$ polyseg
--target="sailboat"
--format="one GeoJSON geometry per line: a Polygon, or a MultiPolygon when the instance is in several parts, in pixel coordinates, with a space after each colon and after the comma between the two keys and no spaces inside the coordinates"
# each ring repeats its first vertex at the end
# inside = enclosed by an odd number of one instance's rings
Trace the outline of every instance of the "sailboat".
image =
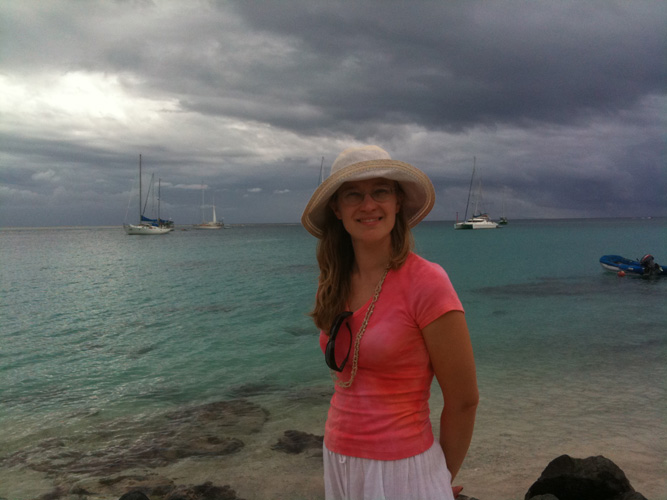
{"type": "Polygon", "coordinates": [[[163,221],[160,218],[159,210],[160,198],[158,194],[158,219],[148,219],[144,214],[145,206],[142,205],[142,156],[140,153],[139,158],[139,224],[124,224],[123,226],[127,235],[155,235],[166,234],[173,230],[173,222],[170,221],[172,225],[166,224],[162,224],[163,221]]]}
{"type": "Polygon", "coordinates": [[[153,219],[150,218],[145,215],[149,197],[153,194],[153,210],[155,206],[154,173],[152,174],[147,196],[145,200],[141,217],[141,223],[147,223],[155,227],[168,228],[173,231],[174,225],[173,219],[162,219],[160,215],[161,185],[161,179],[158,179],[157,212],[157,218],[153,219]]]}
{"type": "Polygon", "coordinates": [[[216,215],[216,208],[214,204],[206,205],[204,197],[205,197],[205,189],[202,181],[202,202],[201,206],[202,212],[202,223],[194,225],[194,229],[220,229],[224,227],[224,223],[222,221],[218,222],[216,215]],[[205,217],[204,213],[206,208],[212,208],[212,221],[205,221],[205,217]]]}
{"type": "Polygon", "coordinates": [[[478,181],[478,188],[475,197],[475,209],[472,217],[468,219],[467,216],[475,177],[476,165],[476,157],[474,157],[473,170],[469,190],[468,198],[464,220],[461,222],[457,221],[454,226],[455,229],[490,229],[500,227],[497,223],[492,221],[487,213],[483,213],[479,211],[482,196],[481,189],[481,180],[478,181]]]}

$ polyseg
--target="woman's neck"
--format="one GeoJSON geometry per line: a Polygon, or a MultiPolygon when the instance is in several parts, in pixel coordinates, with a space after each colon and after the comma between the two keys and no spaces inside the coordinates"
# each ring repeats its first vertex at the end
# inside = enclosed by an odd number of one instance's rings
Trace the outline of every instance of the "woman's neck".
{"type": "Polygon", "coordinates": [[[355,261],[352,272],[362,279],[367,278],[375,278],[378,274],[384,272],[391,260],[391,250],[390,241],[385,244],[382,244],[369,246],[365,245],[354,245],[355,261]]]}

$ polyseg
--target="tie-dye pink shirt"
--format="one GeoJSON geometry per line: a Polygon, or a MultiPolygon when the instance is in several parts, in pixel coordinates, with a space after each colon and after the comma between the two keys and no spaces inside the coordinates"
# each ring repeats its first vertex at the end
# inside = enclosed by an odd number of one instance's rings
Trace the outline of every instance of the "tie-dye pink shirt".
{"type": "MultiPolygon", "coordinates": [[[[428,399],[434,374],[421,330],[446,312],[463,310],[461,303],[445,271],[438,265],[412,254],[401,268],[388,273],[361,343],[356,377],[350,388],[336,387],[331,403],[325,428],[325,445],[329,450],[343,455],[382,460],[394,460],[406,458],[424,452],[433,444],[434,438],[430,422],[428,399]]],[[[340,330],[336,343],[337,359],[341,360],[347,352],[350,334],[344,325],[340,330]]],[[[347,319],[354,336],[358,333],[371,300],[347,319]]],[[[343,372],[337,374],[344,381],[350,379],[354,347],[343,372]]],[[[329,337],[321,331],[320,344],[323,352],[329,337]]]]}

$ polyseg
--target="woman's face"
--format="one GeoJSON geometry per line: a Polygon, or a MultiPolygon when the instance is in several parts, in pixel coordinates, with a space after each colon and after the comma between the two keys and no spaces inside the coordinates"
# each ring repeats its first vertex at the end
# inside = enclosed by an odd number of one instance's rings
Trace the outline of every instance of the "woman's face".
{"type": "Polygon", "coordinates": [[[395,224],[397,214],[400,209],[400,202],[395,182],[384,178],[374,178],[366,180],[347,182],[340,187],[330,205],[334,213],[342,222],[353,241],[373,243],[386,238],[390,240],[390,234],[395,224]]]}

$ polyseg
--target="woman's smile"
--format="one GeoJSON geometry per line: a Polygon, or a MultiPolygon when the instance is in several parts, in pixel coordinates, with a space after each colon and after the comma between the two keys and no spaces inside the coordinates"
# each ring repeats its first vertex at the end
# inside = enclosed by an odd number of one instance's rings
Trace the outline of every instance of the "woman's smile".
{"type": "Polygon", "coordinates": [[[342,185],[338,191],[336,200],[331,204],[336,216],[340,219],[353,240],[359,240],[388,238],[394,226],[397,213],[400,207],[393,182],[383,178],[375,178],[366,180],[349,182],[342,185]]]}
{"type": "Polygon", "coordinates": [[[365,224],[373,224],[382,220],[384,218],[380,217],[376,217],[374,218],[362,218],[356,219],[359,221],[365,224]]]}

